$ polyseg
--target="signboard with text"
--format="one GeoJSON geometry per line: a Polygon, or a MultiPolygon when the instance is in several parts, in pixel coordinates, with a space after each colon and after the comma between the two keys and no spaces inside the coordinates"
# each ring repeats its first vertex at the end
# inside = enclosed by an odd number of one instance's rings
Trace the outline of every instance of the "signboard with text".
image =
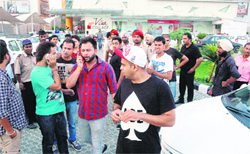
{"type": "Polygon", "coordinates": [[[243,15],[247,15],[248,7],[248,3],[244,2],[246,3],[243,2],[238,4],[237,14],[243,15]]]}
{"type": "Polygon", "coordinates": [[[108,17],[85,17],[85,30],[91,32],[89,33],[94,33],[98,32],[98,29],[101,29],[103,31],[110,31],[112,28],[112,20],[108,17]]]}
{"type": "Polygon", "coordinates": [[[8,1],[7,4],[7,12],[11,13],[12,14],[17,14],[28,13],[30,12],[29,5],[29,1],[8,1]]]}

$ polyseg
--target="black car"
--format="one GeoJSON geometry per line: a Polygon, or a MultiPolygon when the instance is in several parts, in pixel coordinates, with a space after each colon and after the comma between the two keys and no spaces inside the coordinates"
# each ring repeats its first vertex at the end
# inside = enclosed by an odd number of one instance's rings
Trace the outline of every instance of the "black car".
{"type": "Polygon", "coordinates": [[[242,45],[243,47],[243,45],[239,43],[233,42],[231,40],[224,36],[220,35],[213,35],[211,36],[211,35],[204,38],[205,39],[198,40],[196,45],[198,46],[196,47],[200,47],[203,48],[203,45],[210,44],[217,44],[217,41],[221,39],[225,39],[229,40],[232,44],[234,48],[233,50],[236,51],[236,49],[239,49],[242,45]]]}

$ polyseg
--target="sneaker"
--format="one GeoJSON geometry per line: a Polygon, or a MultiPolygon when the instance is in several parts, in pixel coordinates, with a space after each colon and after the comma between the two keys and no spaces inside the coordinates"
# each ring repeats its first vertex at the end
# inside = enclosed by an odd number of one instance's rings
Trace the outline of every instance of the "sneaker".
{"type": "Polygon", "coordinates": [[[37,125],[33,124],[29,124],[27,127],[27,128],[32,129],[38,128],[37,127],[37,125]]]}
{"type": "Polygon", "coordinates": [[[75,149],[77,151],[81,151],[82,147],[81,146],[77,141],[72,141],[74,142],[69,141],[69,142],[73,149],[75,149]]]}
{"type": "Polygon", "coordinates": [[[58,153],[57,144],[53,144],[52,149],[53,154],[57,154],[58,153]]]}
{"type": "Polygon", "coordinates": [[[107,149],[108,145],[107,147],[107,144],[104,144],[104,147],[102,153],[104,153],[107,149]]]}

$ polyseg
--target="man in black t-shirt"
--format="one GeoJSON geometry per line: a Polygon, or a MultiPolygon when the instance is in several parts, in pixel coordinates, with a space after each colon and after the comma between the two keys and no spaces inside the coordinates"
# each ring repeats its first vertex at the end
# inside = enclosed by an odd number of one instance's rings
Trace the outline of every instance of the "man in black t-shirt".
{"type": "Polygon", "coordinates": [[[173,96],[174,99],[176,95],[176,70],[178,70],[180,68],[190,60],[184,55],[177,50],[173,48],[169,47],[171,46],[169,45],[171,40],[170,41],[170,36],[168,34],[164,34],[162,35],[165,39],[165,41],[164,52],[171,56],[173,60],[173,64],[174,68],[173,69],[174,71],[172,75],[172,79],[169,82],[169,86],[173,96]],[[174,65],[176,64],[176,60],[177,58],[182,61],[178,66],[174,65]]]}
{"type": "MultiPolygon", "coordinates": [[[[122,80],[123,80],[124,76],[125,75],[121,74],[121,69],[120,71],[121,63],[121,57],[120,57],[117,55],[116,54],[113,50],[112,52],[111,50],[112,56],[110,60],[110,65],[113,67],[115,74],[118,88],[119,86],[120,85],[122,80]]],[[[122,44],[122,41],[120,37],[113,37],[112,40],[112,45],[113,49],[118,49],[122,50],[121,48],[122,44]]]]}
{"type": "Polygon", "coordinates": [[[200,65],[203,60],[202,56],[199,50],[192,42],[192,37],[190,33],[185,33],[183,36],[183,44],[184,44],[181,49],[181,53],[185,55],[189,60],[186,64],[181,67],[180,77],[179,88],[180,93],[179,100],[175,103],[184,103],[184,98],[186,87],[187,85],[188,90],[188,94],[187,101],[190,102],[193,100],[194,90],[194,81],[195,69],[200,65]]]}
{"type": "Polygon", "coordinates": [[[116,153],[160,153],[161,149],[160,143],[159,134],[160,127],[170,127],[174,125],[175,121],[175,107],[174,100],[167,83],[155,77],[148,74],[146,70],[147,58],[145,51],[139,47],[133,46],[129,46],[123,51],[115,49],[116,54],[122,58],[121,63],[121,72],[126,78],[122,82],[115,96],[114,101],[114,105],[113,110],[114,110],[111,114],[114,123],[118,123],[121,122],[121,127],[118,139],[116,153]]]}
{"type": "Polygon", "coordinates": [[[70,75],[71,71],[73,67],[76,63],[76,59],[72,58],[71,54],[72,55],[75,45],[74,41],[70,39],[65,39],[62,45],[63,54],[62,55],[57,61],[58,74],[59,74],[61,80],[62,88],[63,93],[66,106],[66,111],[68,124],[69,132],[69,136],[68,140],[70,145],[77,151],[81,151],[81,146],[76,140],[76,126],[75,121],[77,109],[77,103],[78,97],[76,89],[76,86],[70,89],[66,88],[66,80],[70,75]]]}

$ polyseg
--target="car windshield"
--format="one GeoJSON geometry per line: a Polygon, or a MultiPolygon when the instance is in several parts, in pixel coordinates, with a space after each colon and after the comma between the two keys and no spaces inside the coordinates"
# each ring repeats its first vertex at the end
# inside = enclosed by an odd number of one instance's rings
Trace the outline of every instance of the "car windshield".
{"type": "Polygon", "coordinates": [[[65,35],[63,34],[59,34],[57,35],[60,40],[63,39],[65,39],[65,35]]]}
{"type": "Polygon", "coordinates": [[[245,36],[238,36],[237,39],[242,40],[247,40],[247,37],[245,36]]]}
{"type": "Polygon", "coordinates": [[[39,38],[37,37],[30,37],[31,42],[34,43],[38,43],[39,42],[39,38]]]}
{"type": "Polygon", "coordinates": [[[15,42],[17,41],[12,40],[10,41],[8,41],[8,45],[10,50],[13,51],[20,51],[20,49],[17,43],[15,42]]]}
{"type": "Polygon", "coordinates": [[[222,96],[222,102],[232,115],[247,127],[250,129],[250,86],[249,86],[247,87],[246,87],[237,91],[234,91],[228,94],[222,96]]]}
{"type": "Polygon", "coordinates": [[[23,51],[23,49],[22,40],[16,40],[18,44],[22,51],[23,51]]]}

